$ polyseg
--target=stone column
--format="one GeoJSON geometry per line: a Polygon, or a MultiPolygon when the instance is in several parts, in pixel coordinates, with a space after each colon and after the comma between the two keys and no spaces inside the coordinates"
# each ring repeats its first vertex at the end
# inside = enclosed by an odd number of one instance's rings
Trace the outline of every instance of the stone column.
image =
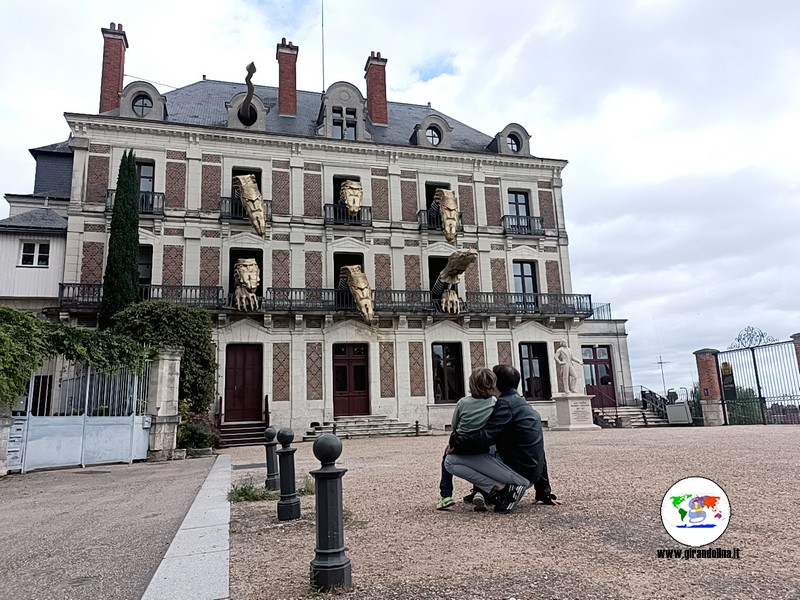
{"type": "Polygon", "coordinates": [[[725,424],[724,410],[722,404],[722,396],[717,361],[718,350],[705,348],[694,352],[697,367],[699,382],[700,403],[704,419],[704,426],[717,426],[725,424]]]}
{"type": "Polygon", "coordinates": [[[180,366],[183,348],[168,347],[162,350],[157,360],[152,362],[148,392],[147,413],[151,418],[149,442],[148,460],[153,461],[172,460],[176,444],[177,427],[180,421],[178,410],[180,366]]]}

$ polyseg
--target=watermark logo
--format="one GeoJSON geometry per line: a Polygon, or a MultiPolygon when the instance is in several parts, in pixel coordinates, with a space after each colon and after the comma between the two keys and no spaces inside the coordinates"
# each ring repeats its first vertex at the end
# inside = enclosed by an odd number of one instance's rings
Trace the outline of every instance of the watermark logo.
{"type": "Polygon", "coordinates": [[[713,543],[722,535],[728,526],[731,513],[728,497],[719,485],[709,479],[701,477],[688,477],[677,482],[667,491],[662,502],[661,511],[662,522],[668,534],[676,541],[686,546],[697,547],[713,543]]]}

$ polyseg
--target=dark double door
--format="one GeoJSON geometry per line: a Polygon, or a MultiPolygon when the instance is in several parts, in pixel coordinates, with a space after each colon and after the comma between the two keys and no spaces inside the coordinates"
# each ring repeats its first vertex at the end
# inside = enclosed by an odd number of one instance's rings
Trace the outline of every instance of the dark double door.
{"type": "Polygon", "coordinates": [[[333,395],[334,417],[370,414],[368,356],[368,344],[334,344],[333,349],[333,395]]]}
{"type": "Polygon", "coordinates": [[[606,346],[582,346],[582,358],[586,388],[586,394],[593,396],[592,401],[593,408],[610,408],[616,406],[617,402],[613,374],[613,368],[611,360],[610,347],[606,346]]]}
{"type": "Polygon", "coordinates": [[[226,348],[225,381],[225,422],[244,421],[262,421],[263,346],[254,344],[229,344],[226,348]]]}

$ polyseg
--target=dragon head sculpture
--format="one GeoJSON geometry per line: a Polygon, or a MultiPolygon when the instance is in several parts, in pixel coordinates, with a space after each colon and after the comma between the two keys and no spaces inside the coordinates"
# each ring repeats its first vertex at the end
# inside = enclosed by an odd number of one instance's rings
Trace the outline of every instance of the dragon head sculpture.
{"type": "Polygon", "coordinates": [[[256,177],[252,174],[247,175],[233,176],[233,185],[238,189],[241,202],[254,229],[258,235],[263,237],[265,229],[265,219],[263,198],[258,188],[256,177]]]}
{"type": "Polygon", "coordinates": [[[361,208],[363,197],[363,190],[361,182],[352,180],[347,180],[342,183],[340,190],[339,202],[346,206],[351,216],[357,216],[361,208]]]}
{"type": "Polygon", "coordinates": [[[371,289],[368,281],[360,266],[355,265],[353,266],[343,266],[340,271],[340,277],[346,281],[359,312],[366,323],[372,323],[374,314],[374,308],[371,289]]]}
{"type": "Polygon", "coordinates": [[[456,195],[454,191],[441,188],[435,190],[434,201],[439,207],[442,230],[444,232],[446,240],[451,243],[455,243],[457,234],[458,218],[458,203],[456,195]]]}
{"type": "Polygon", "coordinates": [[[259,304],[259,300],[255,295],[260,279],[260,271],[256,259],[252,258],[246,259],[239,259],[234,266],[235,295],[235,302],[238,310],[257,310],[259,304]]]}

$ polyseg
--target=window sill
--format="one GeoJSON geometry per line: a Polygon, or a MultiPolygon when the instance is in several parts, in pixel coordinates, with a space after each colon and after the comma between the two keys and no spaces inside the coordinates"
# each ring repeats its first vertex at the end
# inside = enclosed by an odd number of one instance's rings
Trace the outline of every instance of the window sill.
{"type": "Polygon", "coordinates": [[[16,265],[16,268],[33,269],[45,269],[49,268],[49,265],[16,265]]]}

